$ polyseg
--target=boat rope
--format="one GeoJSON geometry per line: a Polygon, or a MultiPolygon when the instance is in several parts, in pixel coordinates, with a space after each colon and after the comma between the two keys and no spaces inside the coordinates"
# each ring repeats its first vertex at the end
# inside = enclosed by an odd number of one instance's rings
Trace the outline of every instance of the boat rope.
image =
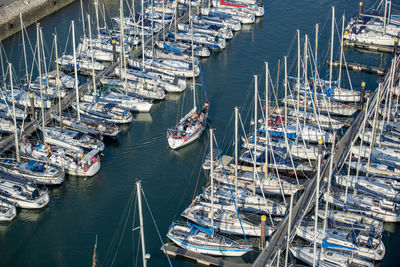
{"type": "Polygon", "coordinates": [[[119,226],[115,232],[110,244],[107,250],[105,255],[104,262],[106,266],[112,266],[115,260],[118,251],[119,245],[117,245],[116,243],[119,235],[121,235],[119,242],[120,245],[120,243],[122,239],[123,234],[126,228],[127,223],[131,209],[136,190],[132,190],[128,202],[125,207],[123,213],[119,222],[119,226]],[[113,256],[112,263],[110,264],[106,263],[110,261],[112,251],[115,250],[116,245],[117,246],[114,257],[113,256]],[[120,231],[121,227],[124,223],[123,231],[122,232],[120,231]],[[125,224],[123,220],[123,219],[125,218],[125,224]]]}
{"type": "MultiPolygon", "coordinates": [[[[222,158],[221,152],[218,145],[217,141],[214,134],[214,139],[217,150],[218,151],[219,159],[221,163],[225,178],[226,178],[227,182],[231,197],[233,201],[235,209],[244,237],[247,246],[248,245],[249,245],[245,232],[243,228],[242,222],[238,211],[236,202],[232,192],[228,177],[226,171],[222,158]]],[[[210,177],[210,179],[214,179],[214,177],[210,177]]],[[[212,155],[211,156],[211,160],[213,160],[212,155]]]]}
{"type": "Polygon", "coordinates": [[[170,259],[168,254],[166,250],[165,249],[165,245],[160,234],[160,232],[157,225],[151,210],[144,192],[142,188],[141,191],[145,201],[147,207],[150,215],[152,219],[153,223],[155,227],[159,238],[162,245],[162,249],[167,257],[168,261],[170,266],[173,266],[170,259]]]}

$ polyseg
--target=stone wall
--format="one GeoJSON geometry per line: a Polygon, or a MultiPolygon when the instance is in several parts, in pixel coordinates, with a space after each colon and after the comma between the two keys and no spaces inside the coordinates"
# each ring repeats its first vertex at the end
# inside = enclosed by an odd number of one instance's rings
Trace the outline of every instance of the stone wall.
{"type": "Polygon", "coordinates": [[[75,0],[15,0],[12,3],[4,4],[0,8],[0,41],[20,31],[21,27],[19,14],[22,14],[23,21],[26,27],[32,24],[46,16],[58,10],[75,1],[75,0]]]}

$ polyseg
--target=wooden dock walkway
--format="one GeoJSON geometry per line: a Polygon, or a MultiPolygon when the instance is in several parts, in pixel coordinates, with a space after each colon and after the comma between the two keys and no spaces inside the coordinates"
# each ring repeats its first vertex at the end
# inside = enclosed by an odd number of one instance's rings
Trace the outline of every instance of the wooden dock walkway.
{"type": "Polygon", "coordinates": [[[231,261],[227,261],[222,258],[218,258],[186,250],[175,245],[170,243],[166,243],[161,249],[164,253],[168,253],[169,256],[177,257],[183,257],[191,260],[195,262],[200,265],[212,266],[235,267],[250,267],[251,265],[252,264],[240,263],[236,263],[231,261]]]}
{"type": "Polygon", "coordinates": [[[357,42],[352,41],[344,40],[344,45],[350,47],[358,48],[364,50],[379,52],[390,53],[395,53],[395,51],[394,47],[389,46],[385,46],[379,45],[369,44],[357,42]]]}
{"type": "MultiPolygon", "coordinates": [[[[352,63],[346,62],[348,63],[342,63],[342,68],[346,68],[352,71],[357,72],[363,72],[373,74],[380,76],[386,75],[385,74],[387,70],[386,68],[370,66],[357,63],[352,63]]],[[[333,67],[338,68],[340,67],[340,62],[338,61],[333,61],[332,64],[333,67]]]]}

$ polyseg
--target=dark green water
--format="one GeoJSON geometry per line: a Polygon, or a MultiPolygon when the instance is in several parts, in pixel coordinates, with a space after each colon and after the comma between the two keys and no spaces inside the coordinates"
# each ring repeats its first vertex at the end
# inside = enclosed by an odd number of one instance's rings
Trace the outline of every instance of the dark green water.
{"type": "MultiPolygon", "coordinates": [[[[190,202],[195,192],[205,181],[204,173],[199,169],[207,144],[206,135],[190,146],[177,151],[169,150],[166,138],[166,128],[173,126],[182,113],[187,112],[192,104],[192,94],[189,90],[180,95],[168,95],[165,101],[155,104],[149,114],[139,114],[118,140],[107,142],[101,169],[97,175],[88,179],[73,177],[68,178],[63,185],[50,189],[51,201],[48,207],[39,211],[19,210],[19,214],[13,222],[0,225],[0,266],[87,266],[91,265],[93,246],[96,234],[98,235],[98,247],[97,252],[99,263],[105,266],[135,266],[138,236],[136,232],[132,240],[132,218],[124,219],[123,214],[136,181],[140,179],[163,239],[171,223],[190,202]],[[126,223],[126,230],[122,238],[113,236],[120,233],[126,223]],[[118,252],[113,261],[117,246],[118,252]]],[[[345,11],[347,19],[358,10],[358,1],[341,0],[335,1],[317,0],[265,1],[266,14],[256,24],[237,33],[224,51],[212,54],[210,58],[203,60],[204,79],[208,98],[211,102],[209,117],[210,126],[214,128],[217,140],[224,151],[230,149],[232,126],[231,121],[234,106],[240,106],[242,115],[245,119],[251,108],[253,74],[261,74],[264,70],[264,61],[269,60],[271,73],[275,80],[278,60],[289,53],[289,70],[291,75],[296,75],[296,29],[300,29],[304,40],[304,33],[308,33],[314,45],[314,23],[320,23],[319,64],[325,70],[328,57],[331,5],[335,5],[338,19],[345,11]]],[[[79,31],[79,1],[41,21],[49,52],[51,48],[51,36],[56,26],[60,44],[66,41],[70,20],[75,20],[79,31]]],[[[168,266],[167,260],[160,252],[160,242],[146,207],[144,207],[146,249],[151,255],[148,266],[168,266]]],[[[396,253],[400,240],[396,225],[385,225],[391,233],[385,232],[386,255],[381,266],[397,266],[396,253]]],[[[19,73],[24,74],[24,68],[21,39],[19,35],[3,41],[5,51],[19,73]]],[[[391,57],[385,55],[347,50],[346,55],[348,61],[366,64],[388,66],[391,57]]],[[[367,89],[375,90],[377,77],[365,74],[351,73],[353,85],[358,88],[361,80],[367,81],[367,89]]],[[[118,1],[106,2],[106,11],[118,15],[118,1]]],[[[173,266],[189,266],[185,261],[172,259],[173,266]]],[[[34,43],[34,26],[27,29],[34,43]]],[[[85,8],[94,11],[85,0],[85,8]]],[[[264,86],[264,81],[260,81],[260,91],[264,86]]],[[[141,266],[141,256],[138,260],[141,266]]]]}

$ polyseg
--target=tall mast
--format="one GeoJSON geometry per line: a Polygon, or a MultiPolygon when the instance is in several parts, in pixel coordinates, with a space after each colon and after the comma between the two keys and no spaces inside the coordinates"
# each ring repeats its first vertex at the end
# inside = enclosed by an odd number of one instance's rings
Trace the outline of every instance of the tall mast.
{"type": "Polygon", "coordinates": [[[387,6],[388,2],[389,1],[385,0],[385,4],[384,15],[384,29],[383,34],[386,34],[387,16],[387,6]]]}
{"type": "Polygon", "coordinates": [[[162,15],[162,20],[163,30],[162,34],[163,38],[163,42],[165,43],[165,20],[164,22],[165,18],[165,0],[162,0],[162,6],[163,10],[162,15]]]}
{"type": "Polygon", "coordinates": [[[332,79],[332,73],[333,55],[334,37],[334,32],[335,14],[335,8],[336,7],[332,6],[332,15],[331,32],[331,41],[330,56],[330,60],[329,77],[329,86],[332,87],[331,85],[332,79]]]}
{"type": "Polygon", "coordinates": [[[14,127],[15,146],[16,152],[17,162],[19,162],[21,161],[20,157],[18,139],[18,132],[16,120],[15,111],[15,103],[13,86],[12,71],[12,66],[10,62],[9,65],[9,74],[11,90],[12,104],[13,117],[14,127]]]}
{"type": "Polygon", "coordinates": [[[99,9],[98,4],[98,0],[95,0],[94,4],[95,6],[96,23],[97,29],[97,37],[99,40],[100,36],[100,27],[99,22],[98,7],[99,9]]]}
{"type": "Polygon", "coordinates": [[[254,75],[254,84],[255,82],[254,97],[254,144],[253,163],[253,178],[254,182],[256,181],[257,169],[257,164],[256,166],[257,158],[256,154],[257,152],[257,146],[256,148],[257,140],[257,112],[258,88],[258,76],[256,75],[254,75]]]}
{"type": "MultiPolygon", "coordinates": [[[[211,158],[210,173],[211,191],[211,224],[212,230],[214,227],[214,218],[213,220],[214,214],[214,183],[213,179],[214,175],[214,169],[213,171],[214,166],[213,161],[213,129],[210,129],[210,148],[211,158]]],[[[213,232],[214,234],[214,231],[213,232]]]]}
{"type": "MultiPolygon", "coordinates": [[[[297,70],[297,109],[296,107],[297,117],[298,117],[299,110],[300,94],[300,75],[301,55],[300,48],[301,50],[300,39],[300,33],[299,29],[297,29],[298,49],[298,53],[297,70]]],[[[298,123],[296,127],[296,133],[298,137],[298,131],[299,131],[298,127],[298,123]]]]}
{"type": "Polygon", "coordinates": [[[141,243],[142,251],[143,267],[146,267],[147,265],[147,258],[145,248],[145,240],[144,235],[143,218],[142,208],[141,189],[141,183],[142,182],[138,181],[136,183],[137,192],[138,204],[139,211],[140,229],[141,243]]]}
{"type": "MultiPolygon", "coordinates": [[[[56,65],[56,87],[58,94],[58,99],[59,115],[60,125],[61,133],[63,130],[62,116],[61,97],[61,92],[59,84],[60,83],[59,76],[59,68],[58,64],[54,64],[56,65]]],[[[56,62],[58,62],[58,58],[57,39],[57,35],[54,35],[54,42],[55,52],[56,62]]]]}
{"type": "Polygon", "coordinates": [[[196,107],[196,98],[195,81],[195,74],[194,57],[194,44],[193,27],[193,23],[191,17],[191,6],[189,3],[189,16],[191,31],[190,29],[191,34],[192,50],[192,63],[193,81],[193,103],[195,109],[196,107]]]}
{"type": "Polygon", "coordinates": [[[73,52],[74,71],[75,84],[76,100],[76,106],[78,123],[80,123],[80,114],[79,99],[79,95],[78,80],[77,67],[77,63],[75,47],[75,34],[74,21],[71,21],[72,33],[73,52]]]}
{"type": "Polygon", "coordinates": [[[82,26],[84,38],[86,37],[85,22],[84,16],[83,5],[82,0],[80,0],[81,12],[82,22],[82,26]]]}
{"type": "MultiPolygon", "coordinates": [[[[330,197],[331,181],[333,173],[333,165],[335,150],[336,133],[334,133],[331,151],[331,153],[328,178],[327,190],[325,202],[325,217],[323,223],[323,234],[325,238],[325,236],[327,227],[328,213],[329,201],[330,197]]],[[[324,248],[322,247],[321,249],[322,253],[320,254],[323,254],[324,248]]]]}
{"type": "Polygon", "coordinates": [[[88,25],[88,30],[89,40],[90,44],[92,44],[90,47],[91,58],[92,68],[92,80],[94,97],[96,100],[97,96],[96,79],[96,78],[94,66],[94,52],[92,40],[91,29],[91,25],[90,14],[87,15],[88,25]]]}
{"type": "Polygon", "coordinates": [[[24,59],[26,75],[26,79],[29,86],[30,88],[30,81],[28,71],[27,58],[26,54],[26,50],[24,34],[24,26],[22,18],[22,14],[20,12],[20,17],[21,31],[23,47],[24,59]]]}
{"type": "Polygon", "coordinates": [[[47,76],[48,73],[47,72],[46,60],[45,55],[43,41],[43,35],[42,30],[40,27],[40,31],[41,47],[43,59],[44,65],[43,63],[45,75],[46,79],[45,78],[46,84],[46,92],[48,92],[49,86],[48,80],[49,80],[47,76]]]}
{"type": "Polygon", "coordinates": [[[340,50],[340,57],[339,70],[338,87],[339,88],[341,88],[341,82],[342,68],[343,56],[344,58],[343,51],[343,43],[344,37],[343,39],[344,31],[344,27],[345,17],[343,14],[342,21],[341,35],[340,50]]]}
{"type": "Polygon", "coordinates": [[[146,70],[145,69],[145,52],[144,35],[144,0],[141,0],[141,8],[142,30],[141,29],[142,35],[142,71],[146,70]]]}
{"type": "MultiPolygon", "coordinates": [[[[235,202],[237,203],[238,199],[237,195],[238,191],[238,179],[237,181],[238,175],[238,136],[238,107],[236,107],[234,108],[235,112],[235,154],[234,158],[235,162],[235,202]]],[[[212,157],[212,154],[211,155],[212,157]]]]}
{"type": "Polygon", "coordinates": [[[318,143],[318,149],[317,170],[316,183],[315,207],[314,226],[314,230],[313,255],[313,267],[317,266],[316,265],[317,249],[317,236],[318,218],[319,200],[319,196],[320,178],[321,168],[322,150],[322,146],[323,140],[319,138],[318,143]]]}
{"type": "Polygon", "coordinates": [[[318,104],[317,103],[317,98],[315,82],[317,81],[318,65],[318,39],[319,29],[319,25],[318,22],[315,26],[315,57],[314,55],[315,61],[315,65],[314,82],[314,105],[318,104]]]}
{"type": "Polygon", "coordinates": [[[154,5],[153,0],[151,0],[151,40],[152,56],[154,59],[154,22],[153,18],[154,14],[154,5]]]}
{"type": "Polygon", "coordinates": [[[264,176],[264,180],[267,180],[268,178],[268,136],[267,131],[268,133],[269,113],[269,68],[267,60],[265,63],[266,72],[265,93],[265,103],[266,101],[265,110],[265,161],[264,176]]]}
{"type": "Polygon", "coordinates": [[[41,108],[42,126],[43,138],[43,142],[46,143],[46,132],[45,127],[44,108],[43,98],[42,87],[41,66],[41,58],[40,39],[40,25],[41,24],[37,23],[37,41],[38,59],[38,64],[39,80],[39,84],[41,103],[41,108]]]}

